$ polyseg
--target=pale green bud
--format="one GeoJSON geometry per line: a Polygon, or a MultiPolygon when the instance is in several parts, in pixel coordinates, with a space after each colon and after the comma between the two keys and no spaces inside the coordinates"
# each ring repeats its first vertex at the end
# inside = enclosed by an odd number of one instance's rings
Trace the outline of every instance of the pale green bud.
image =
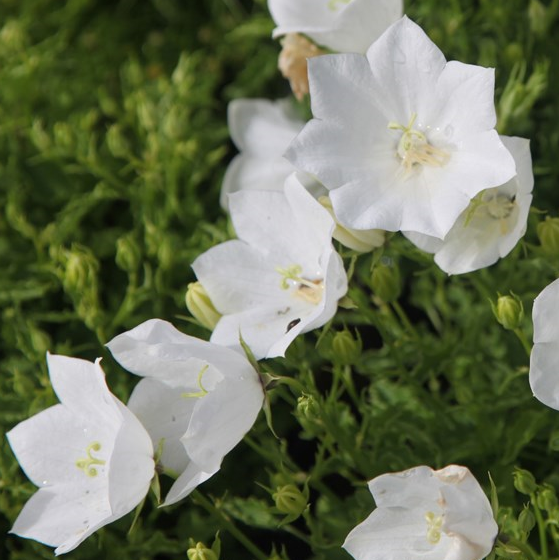
{"type": "Polygon", "coordinates": [[[520,328],[524,314],[522,301],[517,296],[511,293],[511,295],[501,296],[498,299],[496,304],[491,303],[493,312],[498,322],[507,330],[514,330],[520,328]]]}
{"type": "Polygon", "coordinates": [[[342,331],[336,332],[332,340],[333,359],[334,361],[344,365],[350,365],[355,363],[360,358],[362,350],[362,342],[358,333],[356,338],[347,328],[342,331]]]}
{"type": "Polygon", "coordinates": [[[187,308],[193,317],[203,326],[212,331],[220,319],[222,315],[216,310],[210,298],[205,289],[200,282],[193,282],[188,285],[185,299],[187,308]]]}
{"type": "Polygon", "coordinates": [[[272,495],[276,506],[279,511],[293,518],[300,516],[303,513],[307,506],[308,497],[296,486],[292,484],[288,484],[277,488],[276,492],[272,495]]]}
{"type": "Polygon", "coordinates": [[[394,263],[384,264],[382,261],[374,267],[371,278],[371,286],[375,295],[385,302],[389,303],[397,300],[401,292],[401,287],[399,271],[394,263]]]}
{"type": "Polygon", "coordinates": [[[534,476],[528,471],[520,468],[516,468],[513,473],[513,480],[514,486],[516,490],[523,494],[529,495],[535,492],[537,485],[534,476]]]}
{"type": "Polygon", "coordinates": [[[212,550],[206,547],[205,543],[197,542],[194,548],[187,549],[187,554],[188,560],[219,560],[219,556],[212,550]]]}
{"type": "Polygon", "coordinates": [[[115,262],[119,268],[127,272],[135,272],[138,268],[141,262],[141,251],[139,246],[132,234],[126,234],[118,239],[116,243],[116,251],[115,262]]]}
{"type": "Polygon", "coordinates": [[[74,147],[74,137],[71,128],[67,123],[63,122],[56,122],[53,128],[54,141],[57,147],[68,150],[74,147]]]}
{"type": "Polygon", "coordinates": [[[531,31],[537,36],[542,37],[547,33],[550,21],[551,21],[548,12],[548,8],[542,4],[539,0],[531,0],[528,9],[528,17],[531,31]]]}
{"type": "Polygon", "coordinates": [[[528,534],[534,527],[536,523],[535,517],[531,510],[525,507],[520,514],[518,520],[518,525],[520,530],[528,534]]]}
{"type": "Polygon", "coordinates": [[[41,151],[46,151],[52,146],[51,138],[45,130],[41,121],[37,119],[35,119],[30,130],[29,135],[31,140],[37,149],[41,151]]]}
{"type": "Polygon", "coordinates": [[[368,252],[383,245],[385,240],[385,231],[375,229],[367,230],[359,230],[347,228],[339,223],[334,213],[331,201],[328,196],[321,196],[318,200],[323,207],[327,210],[334,220],[336,224],[332,236],[343,245],[355,251],[363,253],[368,252]]]}
{"type": "Polygon", "coordinates": [[[156,109],[153,103],[144,96],[142,96],[138,99],[137,108],[137,114],[139,122],[143,129],[150,131],[155,129],[156,125],[156,109]]]}
{"type": "Polygon", "coordinates": [[[106,136],[107,145],[109,150],[114,157],[121,158],[126,157],[130,152],[130,144],[122,132],[121,127],[117,124],[109,126],[106,136]]]}
{"type": "Polygon", "coordinates": [[[556,509],[559,505],[557,497],[554,490],[549,487],[544,487],[538,493],[536,500],[539,508],[548,512],[556,509]]]}
{"type": "Polygon", "coordinates": [[[314,396],[303,393],[297,400],[297,410],[300,415],[309,420],[314,419],[319,415],[320,410],[320,406],[314,396]]]}
{"type": "Polygon", "coordinates": [[[89,289],[95,284],[99,265],[93,254],[86,247],[73,246],[71,250],[65,253],[66,261],[63,281],[65,289],[71,292],[82,292],[89,289]]]}
{"type": "Polygon", "coordinates": [[[550,218],[549,216],[537,225],[537,234],[543,251],[548,255],[555,257],[559,257],[559,218],[550,218]]]}

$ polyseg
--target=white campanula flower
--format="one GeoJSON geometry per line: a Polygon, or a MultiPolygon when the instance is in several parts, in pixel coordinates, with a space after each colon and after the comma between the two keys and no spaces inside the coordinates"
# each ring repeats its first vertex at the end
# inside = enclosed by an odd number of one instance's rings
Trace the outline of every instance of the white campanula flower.
{"type": "Polygon", "coordinates": [[[231,217],[239,239],[228,241],[212,248],[197,258],[192,266],[197,277],[206,290],[217,311],[222,315],[211,337],[211,342],[234,347],[239,345],[239,336],[243,338],[257,358],[283,356],[286,349],[297,335],[323,325],[335,314],[338,300],[347,292],[347,279],[341,258],[334,250],[331,240],[335,224],[328,212],[305,189],[293,173],[286,181],[284,192],[244,191],[229,196],[231,217]]]}
{"type": "Polygon", "coordinates": [[[164,471],[177,477],[166,497],[164,506],[174,503],[188,495],[194,488],[217,472],[225,455],[236,446],[253,424],[263,403],[264,393],[258,374],[245,357],[236,351],[183,334],[166,321],[152,319],[116,337],[107,345],[114,357],[124,368],[137,375],[144,377],[134,389],[128,404],[145,426],[160,454],[158,461],[164,471]]]}
{"type": "Polygon", "coordinates": [[[16,520],[10,532],[56,547],[55,553],[59,554],[71,551],[96,530],[128,513],[143,501],[155,472],[151,439],[134,414],[110,392],[106,385],[104,374],[99,364],[58,355],[48,355],[47,360],[53,388],[61,402],[20,423],[7,434],[9,442],[22,468],[30,480],[40,488],[26,504],[16,520]]]}
{"type": "Polygon", "coordinates": [[[269,10],[277,26],[272,34],[274,38],[293,33],[304,34],[320,45],[335,51],[346,52],[364,53],[367,49],[386,29],[390,25],[403,15],[403,0],[268,0],[269,10]]]}
{"type": "Polygon", "coordinates": [[[535,299],[532,312],[533,326],[533,346],[530,358],[530,365],[529,380],[534,396],[544,404],[559,411],[559,280],[555,280],[542,291],[535,299]]]}
{"type": "Polygon", "coordinates": [[[369,487],[377,506],[367,519],[351,531],[343,546],[356,560],[480,560],[489,554],[493,547],[498,530],[489,502],[475,478],[466,467],[451,465],[439,470],[434,470],[423,465],[401,472],[382,475],[369,482],[369,487]]]}
{"type": "Polygon", "coordinates": [[[404,17],[389,28],[368,50],[366,55],[344,54],[322,56],[308,60],[313,118],[288,148],[286,157],[298,168],[314,175],[328,188],[336,216],[343,225],[356,229],[411,230],[443,239],[460,214],[479,191],[504,184],[516,174],[514,160],[495,132],[494,70],[447,60],[416,23],[404,17]]]}
{"type": "Polygon", "coordinates": [[[291,103],[287,100],[272,101],[264,99],[236,99],[228,104],[228,125],[232,140],[240,152],[229,164],[223,181],[220,200],[221,206],[226,210],[228,206],[228,195],[239,190],[273,190],[282,191],[285,180],[296,169],[282,156],[289,144],[306,124],[295,115],[291,103]]]}
{"type": "Polygon", "coordinates": [[[528,139],[501,136],[501,140],[515,159],[517,175],[503,185],[482,191],[472,200],[443,240],[413,232],[403,232],[407,237],[421,249],[435,254],[435,261],[441,269],[449,274],[462,274],[490,266],[510,252],[525,233],[532,195],[534,180],[528,139]]]}

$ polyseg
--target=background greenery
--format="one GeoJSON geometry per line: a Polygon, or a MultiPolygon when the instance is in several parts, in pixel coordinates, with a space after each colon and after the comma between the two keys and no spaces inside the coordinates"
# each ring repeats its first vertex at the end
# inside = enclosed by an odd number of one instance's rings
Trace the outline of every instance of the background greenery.
{"type": "MultiPolygon", "coordinates": [[[[512,291],[522,299],[527,313],[521,330],[531,339],[530,302],[559,272],[559,237],[548,233],[542,246],[536,230],[539,223],[558,214],[559,138],[559,2],[508,0],[420,0],[406,2],[406,13],[420,24],[449,58],[496,68],[496,98],[501,132],[530,138],[536,178],[534,206],[526,237],[508,258],[487,270],[450,278],[399,235],[392,236],[384,249],[357,259],[349,293],[359,309],[340,312],[326,329],[298,338],[285,359],[271,361],[262,368],[297,379],[301,385],[280,385],[269,392],[277,440],[262,415],[248,437],[225,460],[221,472],[201,487],[199,495],[162,511],[150,499],[130,536],[131,515],[99,532],[70,554],[77,559],[185,559],[190,538],[210,544],[221,527],[222,560],[250,559],[238,531],[270,558],[273,550],[290,560],[350,558],[339,546],[347,534],[374,506],[364,482],[378,474],[422,464],[438,468],[454,462],[468,466],[488,490],[490,471],[500,496],[502,529],[533,544],[545,558],[559,555],[515,522],[526,501],[548,520],[549,544],[557,543],[553,532],[559,516],[553,489],[558,488],[559,415],[534,400],[527,383],[528,357],[518,339],[494,320],[489,300],[512,291]],[[303,492],[307,481],[310,506],[300,518],[284,525],[268,489],[292,483],[303,492]],[[515,466],[531,470],[542,487],[523,495],[514,489],[512,472],[515,466]],[[350,353],[338,334],[346,326],[354,343],[350,353]]],[[[103,346],[111,337],[153,316],[167,319],[189,334],[209,338],[209,333],[189,320],[184,303],[185,288],[194,278],[189,265],[198,254],[232,235],[217,201],[224,169],[235,152],[227,134],[226,104],[235,97],[284,97],[290,90],[275,68],[280,46],[269,38],[273,27],[264,0],[67,0],[0,0],[0,424],[2,431],[55,402],[45,366],[45,351],[92,359],[101,355],[110,388],[125,401],[136,380],[117,366],[103,346]]],[[[52,558],[51,548],[6,534],[26,499],[33,493],[4,438],[0,441],[0,557],[12,560],[52,558]]]]}

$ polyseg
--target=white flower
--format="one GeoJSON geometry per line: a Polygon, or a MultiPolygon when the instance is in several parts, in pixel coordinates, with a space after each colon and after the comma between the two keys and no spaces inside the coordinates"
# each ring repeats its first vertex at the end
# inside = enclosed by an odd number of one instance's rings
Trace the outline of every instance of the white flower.
{"type": "Polygon", "coordinates": [[[403,0],[268,0],[268,7],[277,26],[272,34],[274,38],[290,33],[298,33],[306,35],[318,44],[335,51],[362,53],[385,31],[388,26],[403,15],[403,0]]]}
{"type": "Polygon", "coordinates": [[[153,448],[149,436],[136,417],[107,388],[99,360],[94,364],[83,360],[55,355],[47,355],[50,377],[53,387],[61,402],[20,423],[7,434],[8,440],[22,468],[31,481],[40,488],[29,500],[15,522],[11,532],[56,547],[55,554],[71,551],[96,530],[128,513],[140,503],[146,494],[154,474],[153,448]]]}
{"type": "Polygon", "coordinates": [[[144,377],[134,389],[128,404],[145,426],[151,437],[155,448],[161,448],[162,453],[159,462],[167,473],[173,473],[178,477],[166,497],[164,506],[174,503],[188,495],[194,488],[219,470],[223,457],[238,443],[252,426],[263,404],[264,394],[258,374],[244,356],[232,350],[183,334],[166,321],[155,319],[144,322],[135,328],[116,337],[107,345],[116,360],[127,370],[144,377]]]}
{"type": "Polygon", "coordinates": [[[271,190],[282,191],[285,180],[295,169],[283,156],[287,147],[303,127],[305,122],[296,117],[288,100],[271,101],[264,99],[236,99],[228,104],[228,124],[231,137],[235,145],[241,152],[229,164],[223,181],[220,200],[221,205],[224,209],[228,208],[228,194],[241,190],[271,190]]]}
{"type": "Polygon", "coordinates": [[[533,326],[533,346],[530,358],[530,365],[529,380],[534,396],[544,404],[559,411],[559,280],[555,280],[542,291],[535,299],[532,312],[533,326]]]}
{"type": "Polygon", "coordinates": [[[482,191],[472,200],[443,240],[412,232],[402,232],[418,247],[428,252],[435,253],[435,261],[441,269],[449,274],[462,274],[492,265],[500,258],[505,257],[515,246],[526,230],[527,220],[531,202],[534,180],[528,139],[501,136],[501,140],[515,159],[517,175],[503,185],[482,191]]]}
{"type": "Polygon", "coordinates": [[[211,341],[225,346],[238,346],[241,335],[257,358],[281,356],[297,335],[323,325],[335,314],[338,300],[347,292],[347,279],[341,258],[333,249],[331,238],[335,223],[328,213],[305,189],[294,174],[287,179],[284,192],[252,191],[240,192],[230,196],[230,208],[232,220],[239,239],[226,242],[212,248],[197,258],[192,266],[218,312],[223,315],[212,334],[211,341]]]}
{"type": "Polygon", "coordinates": [[[498,531],[489,502],[476,480],[466,467],[451,465],[436,471],[424,465],[401,472],[381,475],[368,483],[377,507],[367,519],[350,532],[343,546],[356,560],[479,560],[490,554],[498,531]]]}
{"type": "Polygon", "coordinates": [[[455,62],[447,62],[441,52],[415,23],[404,17],[388,29],[369,49],[366,56],[355,54],[326,55],[308,60],[313,118],[288,148],[286,157],[298,168],[314,175],[328,188],[336,216],[343,225],[357,229],[409,230],[443,238],[473,197],[482,190],[504,184],[516,174],[514,160],[495,132],[494,70],[455,62]]]}

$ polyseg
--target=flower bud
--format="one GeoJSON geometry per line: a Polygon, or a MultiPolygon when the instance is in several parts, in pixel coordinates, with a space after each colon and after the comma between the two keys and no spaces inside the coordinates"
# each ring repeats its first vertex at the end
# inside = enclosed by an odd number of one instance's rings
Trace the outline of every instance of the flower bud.
{"type": "Polygon", "coordinates": [[[507,330],[514,330],[520,328],[524,314],[522,301],[518,297],[511,292],[511,295],[503,296],[499,296],[496,305],[491,302],[493,312],[498,322],[507,330]]]}
{"type": "Polygon", "coordinates": [[[116,253],[115,260],[118,267],[123,270],[130,273],[135,272],[140,264],[141,260],[141,250],[134,238],[130,233],[119,238],[116,243],[116,253]]]}
{"type": "Polygon", "coordinates": [[[41,121],[37,119],[35,119],[30,130],[29,135],[31,140],[37,149],[41,151],[45,151],[49,149],[52,143],[49,134],[45,130],[41,121]]]}
{"type": "Polygon", "coordinates": [[[323,207],[328,211],[336,223],[332,236],[343,245],[355,251],[363,253],[369,252],[383,245],[385,240],[385,231],[376,229],[366,230],[357,230],[344,227],[337,221],[330,198],[327,196],[322,196],[317,199],[323,207]]]}
{"type": "Polygon", "coordinates": [[[374,267],[371,278],[371,286],[375,295],[385,302],[389,303],[397,300],[401,292],[400,275],[397,267],[392,263],[386,264],[381,261],[374,267]]]}
{"type": "Polygon", "coordinates": [[[130,154],[130,146],[128,141],[123,134],[120,126],[116,124],[109,126],[106,136],[107,145],[110,152],[115,158],[124,158],[130,154]]]}
{"type": "Polygon", "coordinates": [[[74,137],[71,128],[67,123],[63,122],[56,122],[53,128],[54,139],[56,146],[65,150],[68,150],[74,147],[74,137]]]}
{"type": "Polygon", "coordinates": [[[548,8],[543,5],[539,0],[531,0],[528,9],[528,18],[531,31],[537,36],[542,37],[547,33],[551,19],[548,13],[548,8]]]}
{"type": "Polygon", "coordinates": [[[199,542],[194,547],[187,550],[187,554],[188,560],[219,560],[219,556],[212,550],[206,547],[205,543],[199,542]]]}
{"type": "Polygon", "coordinates": [[[529,495],[535,492],[537,485],[534,476],[528,471],[517,467],[513,473],[513,478],[514,486],[516,490],[523,494],[529,495]]]}
{"type": "Polygon", "coordinates": [[[555,509],[559,506],[559,503],[554,490],[549,487],[543,487],[538,494],[536,500],[537,505],[541,509],[549,512],[555,509]]]}
{"type": "Polygon", "coordinates": [[[319,414],[320,410],[320,406],[314,396],[303,393],[297,400],[297,412],[302,416],[308,420],[315,419],[319,414]]]}
{"type": "Polygon", "coordinates": [[[352,365],[360,358],[362,350],[362,342],[358,333],[356,338],[352,334],[347,328],[342,331],[340,331],[335,334],[332,341],[333,359],[334,361],[344,365],[352,365]]]}
{"type": "Polygon", "coordinates": [[[222,316],[215,308],[205,289],[200,282],[193,282],[188,285],[185,299],[187,308],[193,317],[203,326],[212,331],[222,316]]]}
{"type": "Polygon", "coordinates": [[[534,527],[536,523],[535,517],[531,510],[525,507],[520,514],[518,520],[518,525],[520,530],[528,534],[534,527]]]}
{"type": "Polygon", "coordinates": [[[289,484],[277,488],[277,490],[272,497],[278,510],[282,513],[288,515],[294,519],[298,517],[303,513],[307,506],[308,497],[293,484],[289,484]]]}
{"type": "Polygon", "coordinates": [[[539,223],[537,227],[537,234],[543,251],[548,255],[558,257],[559,255],[559,218],[551,218],[548,216],[545,220],[539,223]]]}

